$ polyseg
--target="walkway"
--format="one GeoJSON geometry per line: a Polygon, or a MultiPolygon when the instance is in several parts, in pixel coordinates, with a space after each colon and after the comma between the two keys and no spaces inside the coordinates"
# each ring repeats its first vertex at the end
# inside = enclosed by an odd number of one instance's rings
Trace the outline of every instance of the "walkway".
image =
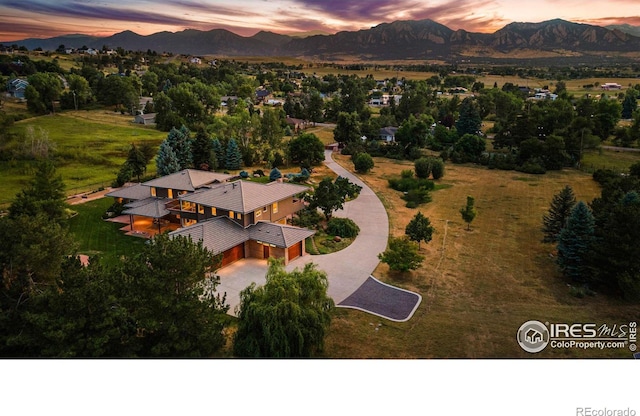
{"type": "MultiPolygon", "coordinates": [[[[345,203],[344,209],[334,212],[334,216],[351,218],[359,227],[361,232],[350,246],[338,252],[324,255],[306,255],[291,262],[286,268],[290,272],[296,267],[301,268],[307,263],[312,262],[327,273],[329,282],[328,293],[338,307],[355,308],[396,321],[404,321],[410,318],[422,298],[418,295],[381,283],[370,276],[379,263],[378,254],[386,249],[389,230],[387,213],[382,203],[372,190],[357,177],[333,161],[331,151],[325,151],[325,163],[330,169],[362,187],[360,194],[356,199],[345,203]]],[[[267,265],[265,260],[244,259],[219,271],[221,283],[216,290],[220,293],[227,293],[227,301],[230,306],[230,313],[235,314],[235,308],[240,303],[239,292],[253,282],[257,285],[264,285],[267,265]]]]}

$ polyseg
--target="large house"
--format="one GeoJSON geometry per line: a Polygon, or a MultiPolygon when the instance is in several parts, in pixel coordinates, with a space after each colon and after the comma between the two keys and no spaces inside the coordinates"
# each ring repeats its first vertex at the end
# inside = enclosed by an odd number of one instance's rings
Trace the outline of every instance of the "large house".
{"type": "Polygon", "coordinates": [[[15,78],[8,81],[6,87],[9,94],[12,97],[20,99],[24,99],[25,95],[26,87],[30,84],[25,79],[15,78]]]}
{"type": "Polygon", "coordinates": [[[247,256],[262,259],[272,257],[283,258],[286,264],[291,260],[305,254],[304,241],[315,232],[287,225],[287,220],[305,206],[299,195],[310,189],[304,186],[278,182],[265,184],[233,179],[230,175],[187,169],[182,171],[135,185],[118,189],[107,194],[125,205],[124,215],[130,215],[131,230],[135,229],[136,222],[171,231],[170,236],[189,236],[195,241],[202,241],[203,245],[215,254],[223,254],[222,267],[247,256]]]}

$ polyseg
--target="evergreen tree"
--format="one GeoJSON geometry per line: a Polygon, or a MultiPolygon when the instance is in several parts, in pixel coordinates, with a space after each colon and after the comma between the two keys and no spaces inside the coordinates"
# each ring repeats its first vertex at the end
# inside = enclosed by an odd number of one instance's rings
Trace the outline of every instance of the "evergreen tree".
{"type": "Polygon", "coordinates": [[[146,172],[147,164],[147,160],[144,154],[138,148],[135,144],[132,144],[128,154],[127,161],[126,159],[125,164],[129,167],[132,176],[136,176],[139,182],[141,176],[146,172]]]}
{"type": "Polygon", "coordinates": [[[323,349],[324,339],[331,322],[331,311],[334,306],[333,300],[327,295],[328,282],[326,273],[317,269],[314,263],[306,264],[303,270],[296,269],[290,273],[286,272],[282,260],[269,259],[269,265],[264,286],[257,287],[253,284],[241,292],[238,314],[238,329],[234,337],[234,354],[239,357],[270,358],[309,357],[323,349]]]}
{"type": "Polygon", "coordinates": [[[190,132],[186,126],[182,125],[180,129],[172,128],[165,140],[171,147],[177,159],[179,166],[179,170],[187,169],[193,166],[192,139],[191,140],[190,132]]]}
{"type": "Polygon", "coordinates": [[[588,258],[592,251],[595,240],[595,220],[589,208],[584,202],[580,201],[572,209],[566,225],[559,234],[557,247],[558,253],[557,261],[564,275],[574,281],[584,283],[588,283],[590,279],[588,263],[588,258]]]}
{"type": "Polygon", "coordinates": [[[23,189],[16,197],[9,209],[9,217],[14,218],[22,216],[30,216],[34,217],[40,214],[44,215],[51,221],[58,223],[63,223],[67,220],[64,186],[61,176],[57,174],[54,164],[49,160],[39,162],[35,176],[27,188],[23,189]]]}
{"type": "Polygon", "coordinates": [[[224,165],[226,169],[237,170],[241,168],[242,156],[241,152],[234,138],[229,140],[226,151],[225,161],[224,165]]]}
{"type": "Polygon", "coordinates": [[[418,243],[418,249],[420,249],[420,244],[422,240],[427,243],[431,241],[434,229],[431,225],[429,218],[425,217],[421,212],[418,212],[412,219],[408,224],[405,229],[405,233],[411,241],[414,241],[418,243]]]}
{"type": "Polygon", "coordinates": [[[459,117],[456,123],[456,129],[460,138],[466,134],[477,134],[480,130],[482,124],[482,120],[477,102],[471,98],[465,98],[460,105],[459,113],[459,117]]]}
{"type": "Polygon", "coordinates": [[[476,216],[477,212],[474,206],[474,198],[470,196],[467,196],[466,206],[460,209],[460,212],[463,219],[468,225],[467,230],[470,230],[470,225],[476,216]]]}
{"type": "Polygon", "coordinates": [[[211,146],[217,162],[217,167],[222,168],[225,166],[226,153],[224,148],[219,140],[220,139],[214,138],[212,142],[211,146]]]}
{"type": "Polygon", "coordinates": [[[160,176],[168,175],[180,171],[180,165],[177,157],[170,144],[166,140],[161,143],[156,159],[157,171],[160,176]]]}
{"type": "Polygon", "coordinates": [[[212,141],[204,130],[200,130],[197,134],[192,146],[193,160],[194,168],[205,170],[209,170],[213,167],[217,166],[217,163],[213,162],[212,163],[213,155],[212,141]]]}
{"type": "Polygon", "coordinates": [[[572,210],[576,203],[576,199],[571,187],[567,185],[559,193],[554,195],[548,213],[543,216],[543,229],[544,235],[543,242],[548,243],[553,243],[557,242],[559,233],[564,228],[572,210]]]}
{"type": "Polygon", "coordinates": [[[625,93],[625,98],[622,104],[622,110],[621,117],[624,119],[631,119],[634,113],[638,107],[637,99],[639,92],[635,89],[631,88],[625,93]]]}

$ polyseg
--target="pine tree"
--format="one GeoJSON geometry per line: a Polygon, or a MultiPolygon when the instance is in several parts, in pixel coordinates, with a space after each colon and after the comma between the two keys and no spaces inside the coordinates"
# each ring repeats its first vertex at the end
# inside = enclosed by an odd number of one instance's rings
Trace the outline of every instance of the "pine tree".
{"type": "Polygon", "coordinates": [[[456,122],[456,129],[460,138],[466,134],[471,134],[476,135],[480,129],[482,122],[482,118],[480,115],[478,104],[471,98],[465,98],[460,105],[459,116],[458,120],[456,122]]]}
{"type": "Polygon", "coordinates": [[[157,171],[160,176],[165,176],[177,172],[181,170],[177,157],[170,144],[166,140],[161,143],[156,159],[157,171]]]}
{"type": "Polygon", "coordinates": [[[572,209],[566,225],[559,234],[557,247],[558,253],[557,261],[564,275],[570,278],[574,281],[586,283],[590,280],[588,270],[588,257],[592,251],[595,240],[595,220],[589,208],[584,202],[580,201],[572,209]]]}
{"type": "Polygon", "coordinates": [[[141,176],[146,172],[147,164],[147,160],[145,156],[138,147],[132,144],[128,154],[127,161],[126,159],[125,164],[130,170],[132,176],[136,176],[139,182],[141,176]]]}
{"type": "Polygon", "coordinates": [[[211,145],[214,154],[217,161],[217,167],[222,168],[225,166],[226,153],[224,148],[219,140],[220,139],[214,138],[211,145]]]}
{"type": "Polygon", "coordinates": [[[180,129],[172,128],[165,140],[171,147],[177,159],[180,169],[178,170],[189,168],[193,166],[192,141],[189,130],[183,125],[180,129]]]}
{"type": "Polygon", "coordinates": [[[477,214],[477,212],[474,207],[474,198],[470,196],[467,196],[467,201],[466,206],[460,209],[460,212],[463,219],[468,225],[467,230],[470,230],[470,223],[473,221],[477,214]]]}
{"type": "Polygon", "coordinates": [[[198,169],[207,170],[211,169],[213,165],[217,166],[217,164],[212,162],[213,155],[212,154],[212,142],[205,131],[201,129],[197,134],[192,146],[193,162],[194,168],[198,169]]]}
{"type": "Polygon", "coordinates": [[[237,170],[241,168],[242,156],[241,152],[235,140],[233,138],[229,140],[227,147],[225,161],[225,168],[232,170],[237,170]]]}
{"type": "Polygon", "coordinates": [[[425,241],[427,243],[431,241],[434,229],[431,225],[429,218],[425,217],[421,212],[418,212],[408,224],[405,229],[405,233],[411,241],[414,241],[418,243],[418,249],[420,249],[420,245],[421,241],[425,241]]]}
{"type": "Polygon", "coordinates": [[[557,242],[559,233],[564,228],[572,210],[576,203],[576,199],[571,187],[567,185],[557,194],[553,198],[548,213],[543,216],[543,229],[544,235],[543,242],[548,243],[557,242]]]}

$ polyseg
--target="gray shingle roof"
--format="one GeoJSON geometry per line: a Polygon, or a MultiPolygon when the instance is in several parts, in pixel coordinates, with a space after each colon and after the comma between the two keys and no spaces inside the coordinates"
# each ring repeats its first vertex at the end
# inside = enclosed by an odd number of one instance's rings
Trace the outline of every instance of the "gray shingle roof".
{"type": "Polygon", "coordinates": [[[248,228],[251,240],[254,240],[270,244],[283,248],[287,248],[315,234],[315,231],[296,227],[273,223],[265,222],[260,222],[249,227],[248,228]]]}
{"type": "Polygon", "coordinates": [[[145,182],[144,185],[152,187],[156,187],[168,189],[184,190],[193,192],[197,189],[215,182],[223,182],[231,178],[232,175],[225,174],[207,171],[203,171],[191,169],[186,169],[181,171],[145,182]]]}
{"type": "Polygon", "coordinates": [[[167,199],[160,199],[151,197],[146,199],[132,202],[132,203],[126,205],[127,209],[122,212],[123,214],[130,215],[136,215],[153,218],[161,218],[171,213],[166,208],[167,199]]]}
{"type": "Polygon", "coordinates": [[[250,239],[249,232],[238,224],[226,217],[217,217],[209,220],[197,223],[191,226],[179,229],[168,234],[171,236],[179,235],[191,237],[194,242],[202,241],[204,247],[216,254],[218,254],[250,239]]]}
{"type": "Polygon", "coordinates": [[[145,199],[151,197],[150,187],[140,184],[136,184],[127,186],[113,190],[104,196],[110,197],[121,198],[135,200],[140,200],[145,199]]]}
{"type": "Polygon", "coordinates": [[[211,187],[192,194],[188,194],[180,197],[183,200],[203,205],[220,209],[243,213],[244,214],[257,210],[257,209],[306,191],[310,188],[304,186],[278,182],[272,182],[268,184],[264,184],[239,180],[230,183],[226,183],[211,187]]]}

